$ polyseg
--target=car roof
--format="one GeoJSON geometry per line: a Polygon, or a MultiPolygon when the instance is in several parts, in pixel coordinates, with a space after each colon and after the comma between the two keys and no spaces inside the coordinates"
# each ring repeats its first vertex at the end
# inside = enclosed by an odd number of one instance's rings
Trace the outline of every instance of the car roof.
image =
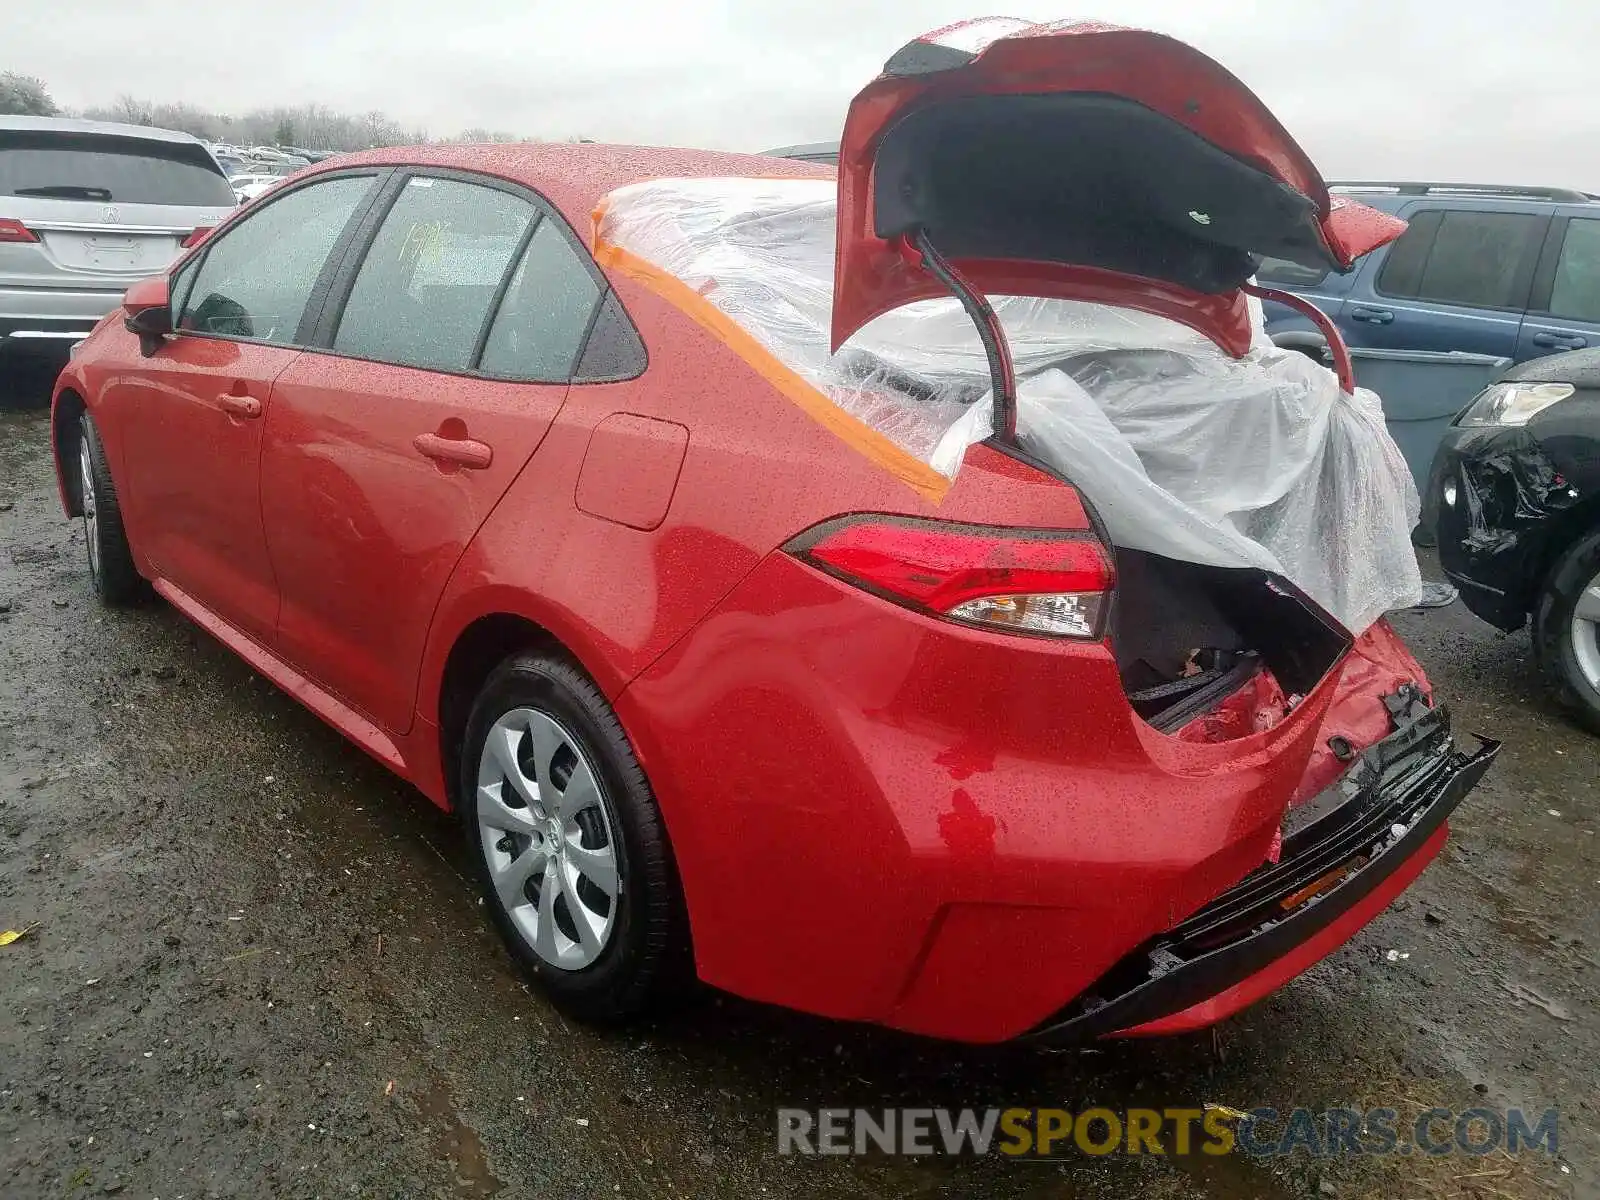
{"type": "Polygon", "coordinates": [[[796,160],[776,160],[758,155],[697,149],[577,143],[500,143],[469,145],[434,145],[379,149],[343,155],[297,172],[296,179],[368,165],[416,166],[484,173],[534,188],[555,204],[587,234],[587,219],[601,199],[619,187],[658,178],[724,176],[834,177],[832,168],[796,160]]]}
{"type": "Polygon", "coordinates": [[[67,118],[38,117],[14,115],[0,115],[0,131],[35,131],[98,135],[202,146],[200,139],[184,132],[137,125],[67,118]]]}
{"type": "Polygon", "coordinates": [[[764,156],[770,157],[836,161],[840,150],[840,143],[836,141],[826,141],[786,146],[762,152],[764,156]]]}
{"type": "Polygon", "coordinates": [[[1551,205],[1562,212],[1600,207],[1600,197],[1574,189],[1542,186],[1495,185],[1456,183],[1386,182],[1349,182],[1329,180],[1329,192],[1350,196],[1369,206],[1393,213],[1412,203],[1492,211],[1507,206],[1520,208],[1530,203],[1551,205]]]}

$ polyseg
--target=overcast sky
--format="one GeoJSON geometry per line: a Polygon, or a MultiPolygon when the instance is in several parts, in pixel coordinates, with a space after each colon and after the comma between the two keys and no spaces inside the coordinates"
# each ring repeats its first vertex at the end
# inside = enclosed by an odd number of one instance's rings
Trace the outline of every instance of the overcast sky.
{"type": "Polygon", "coordinates": [[[41,76],[65,107],[103,104],[123,93],[154,101],[183,100],[226,113],[311,100],[354,112],[380,108],[405,124],[443,135],[476,125],[532,135],[753,150],[837,136],[848,99],[905,40],[952,20],[995,12],[1035,19],[1088,16],[1161,30],[1191,42],[1222,62],[1263,97],[1330,178],[1374,177],[1569,185],[1600,192],[1600,111],[1592,87],[1596,16],[1591,0],[1358,0],[1255,3],[1243,0],[1079,0],[1076,12],[1022,4],[989,8],[964,0],[563,0],[120,0],[1,0],[0,68],[41,76]]]}

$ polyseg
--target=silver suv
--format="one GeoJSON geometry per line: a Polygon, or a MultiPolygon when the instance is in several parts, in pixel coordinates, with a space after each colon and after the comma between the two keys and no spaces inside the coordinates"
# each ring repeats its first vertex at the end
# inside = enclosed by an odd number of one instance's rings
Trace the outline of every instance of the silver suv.
{"type": "Polygon", "coordinates": [[[220,222],[235,207],[235,196],[222,169],[203,144],[187,134],[136,126],[49,118],[0,116],[0,350],[58,347],[63,357],[71,343],[85,336],[137,280],[161,273],[198,233],[220,222]]]}

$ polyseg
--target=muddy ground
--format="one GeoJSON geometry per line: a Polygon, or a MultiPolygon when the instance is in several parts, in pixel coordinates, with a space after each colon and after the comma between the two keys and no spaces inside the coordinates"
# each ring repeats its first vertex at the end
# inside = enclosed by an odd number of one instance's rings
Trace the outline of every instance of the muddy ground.
{"type": "Polygon", "coordinates": [[[106,613],[91,598],[80,530],[61,517],[50,470],[43,412],[0,413],[0,927],[33,931],[0,951],[0,1195],[25,1198],[114,1194],[164,1200],[213,1196],[856,1197],[1544,1197],[1600,1195],[1597,845],[1600,743],[1565,722],[1528,664],[1527,635],[1499,636],[1458,607],[1397,618],[1458,720],[1508,744],[1495,770],[1459,813],[1450,846],[1404,899],[1327,962],[1212,1035],[1060,1053],[937,1046],[714,997],[660,1023],[619,1035],[573,1027],[528,990],[481,920],[452,823],[162,604],[106,613]],[[785,1105],[1202,1105],[1235,1106],[1561,1106],[1560,1157],[1339,1160],[1077,1156],[1060,1162],[779,1158],[773,1110],[785,1105]]]}

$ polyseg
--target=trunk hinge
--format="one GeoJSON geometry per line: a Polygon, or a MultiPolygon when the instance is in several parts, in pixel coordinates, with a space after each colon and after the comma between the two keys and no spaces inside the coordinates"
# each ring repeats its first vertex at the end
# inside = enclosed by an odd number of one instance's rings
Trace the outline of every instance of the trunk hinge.
{"type": "Polygon", "coordinates": [[[907,244],[917,252],[921,266],[941,282],[960,303],[976,327],[987,356],[994,400],[994,434],[1006,442],[1015,444],[1017,416],[1015,375],[1008,343],[1003,329],[991,305],[933,246],[926,229],[919,228],[906,235],[907,244]]]}
{"type": "Polygon", "coordinates": [[[1248,282],[1241,286],[1241,291],[1263,301],[1270,300],[1290,308],[1308,319],[1319,331],[1327,342],[1334,369],[1342,391],[1353,396],[1356,386],[1353,365],[1348,347],[1334,322],[1314,304],[1294,294],[1248,282]]]}

